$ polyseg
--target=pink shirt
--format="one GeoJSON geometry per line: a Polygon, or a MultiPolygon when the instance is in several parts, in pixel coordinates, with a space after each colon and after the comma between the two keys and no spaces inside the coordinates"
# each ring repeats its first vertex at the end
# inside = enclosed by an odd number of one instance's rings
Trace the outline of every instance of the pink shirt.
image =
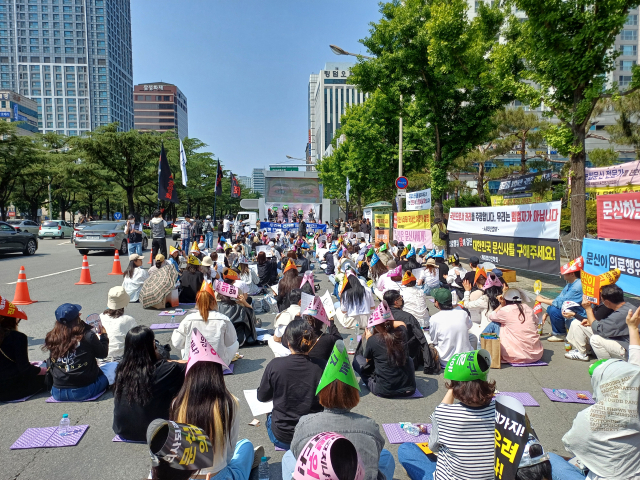
{"type": "Polygon", "coordinates": [[[524,314],[524,322],[521,322],[520,312],[517,305],[507,305],[489,313],[488,319],[501,325],[500,332],[501,352],[502,362],[515,363],[531,363],[540,360],[543,354],[543,349],[534,319],[533,311],[527,304],[521,304],[524,314]]]}

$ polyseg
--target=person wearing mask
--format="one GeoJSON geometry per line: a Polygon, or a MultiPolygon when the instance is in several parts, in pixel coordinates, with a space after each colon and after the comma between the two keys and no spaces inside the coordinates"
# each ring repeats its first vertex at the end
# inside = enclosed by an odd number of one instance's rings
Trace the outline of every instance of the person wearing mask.
{"type": "Polygon", "coordinates": [[[236,331],[238,341],[240,348],[246,344],[250,345],[257,341],[256,325],[258,321],[252,306],[251,299],[245,294],[240,292],[234,283],[237,276],[235,272],[229,269],[225,269],[223,273],[223,282],[235,288],[228,291],[224,291],[220,288],[216,287],[218,306],[218,311],[229,318],[236,331]]]}
{"type": "Polygon", "coordinates": [[[375,308],[375,303],[370,289],[364,287],[351,268],[347,268],[342,282],[339,288],[340,302],[335,304],[336,313],[336,317],[343,327],[350,329],[354,329],[357,324],[363,328],[367,321],[368,317],[375,308]]]}
{"type": "Polygon", "coordinates": [[[426,296],[422,289],[417,287],[417,280],[410,269],[406,269],[402,279],[402,285],[400,289],[400,293],[403,298],[404,305],[403,310],[414,316],[417,320],[422,328],[428,328],[430,315],[428,309],[426,296]]]}
{"type": "Polygon", "coordinates": [[[370,317],[364,336],[366,340],[364,347],[363,355],[355,354],[353,362],[354,370],[360,375],[362,380],[374,395],[384,397],[408,397],[413,395],[416,389],[415,370],[407,345],[407,329],[404,323],[394,320],[387,303],[383,300],[370,317]]]}
{"type": "Polygon", "coordinates": [[[123,281],[122,286],[130,298],[130,301],[134,303],[139,301],[139,294],[144,282],[149,276],[147,271],[142,268],[144,256],[143,257],[135,253],[129,256],[129,264],[127,268],[123,273],[123,281]]]}
{"type": "Polygon", "coordinates": [[[295,263],[292,259],[289,259],[286,264],[283,272],[283,276],[278,283],[278,291],[276,298],[279,313],[285,310],[290,306],[289,301],[289,293],[295,288],[300,288],[302,280],[298,273],[295,263]]]}
{"type": "Polygon", "coordinates": [[[47,367],[43,365],[42,367],[33,365],[29,362],[28,347],[28,337],[23,333],[18,331],[18,325],[21,320],[28,320],[25,312],[0,295],[0,401],[13,401],[28,397],[44,389],[47,367]]]}
{"type": "Polygon", "coordinates": [[[428,456],[414,443],[403,443],[398,450],[398,461],[402,464],[411,480],[443,479],[452,480],[491,480],[495,479],[494,458],[495,403],[493,399],[495,391],[495,381],[488,382],[487,377],[492,358],[486,350],[477,350],[457,354],[448,361],[444,374],[448,391],[431,416],[432,427],[428,444],[430,449],[437,454],[437,462],[434,456],[428,456]],[[468,362],[475,365],[475,375],[467,366],[468,362]]]}
{"type": "Polygon", "coordinates": [[[200,470],[199,475],[191,478],[204,478],[209,474],[222,479],[248,480],[251,468],[256,467],[265,450],[261,447],[254,448],[248,439],[238,440],[240,420],[238,399],[230,393],[225,384],[223,370],[228,367],[199,331],[194,329],[189,343],[190,349],[184,382],[172,404],[169,419],[176,422],[194,425],[202,429],[210,437],[212,446],[210,453],[213,459],[213,466],[200,470]]]}
{"type": "Polygon", "coordinates": [[[435,306],[439,312],[430,317],[430,326],[429,335],[431,338],[431,342],[437,351],[442,366],[444,366],[454,354],[464,352],[472,351],[472,344],[477,344],[478,340],[474,334],[469,332],[473,325],[469,315],[465,310],[453,307],[451,292],[443,287],[432,292],[435,306]]]}
{"type": "Polygon", "coordinates": [[[191,244],[191,227],[190,214],[185,214],[185,220],[181,223],[180,228],[181,245],[181,249],[186,255],[189,251],[189,248],[191,244]]]}
{"type": "Polygon", "coordinates": [[[274,256],[267,257],[266,252],[262,251],[257,254],[257,260],[258,276],[259,280],[258,285],[260,287],[267,287],[277,283],[277,262],[274,256]]]}
{"type": "Polygon", "coordinates": [[[54,399],[60,401],[82,401],[92,398],[105,391],[109,383],[107,378],[98,366],[97,359],[103,359],[107,357],[109,352],[109,339],[104,326],[98,334],[80,318],[81,305],[65,303],[59,306],[55,312],[56,322],[53,329],[46,334],[45,341],[42,350],[49,352],[48,364],[52,373],[53,385],[51,392],[54,399]]]}
{"type": "Polygon", "coordinates": [[[148,426],[155,418],[168,418],[172,400],[181,388],[184,381],[186,362],[168,361],[159,357],[156,350],[154,331],[145,326],[135,326],[127,332],[124,342],[123,355],[116,370],[116,378],[114,386],[114,408],[113,431],[124,440],[137,441],[144,440],[148,426]]]}
{"type": "Polygon", "coordinates": [[[199,259],[193,255],[189,255],[187,262],[187,268],[183,273],[180,281],[181,285],[181,289],[179,295],[179,303],[190,304],[196,302],[196,296],[204,280],[204,275],[200,269],[201,263],[199,259]]]}
{"type": "Polygon", "coordinates": [[[302,295],[305,302],[305,306],[301,313],[302,318],[307,321],[314,331],[315,339],[311,348],[308,353],[309,357],[319,359],[323,361],[328,361],[336,341],[343,339],[335,324],[333,318],[329,319],[322,303],[320,297],[303,293],[302,295]]]}
{"type": "Polygon", "coordinates": [[[288,356],[275,358],[269,362],[264,371],[260,385],[257,391],[257,399],[262,402],[273,401],[273,412],[268,415],[266,425],[268,435],[274,445],[285,450],[290,449],[295,427],[301,417],[308,414],[321,412],[323,408],[319,403],[316,393],[316,389],[321,379],[326,363],[316,358],[310,358],[308,354],[315,339],[315,334],[308,322],[300,318],[293,321],[286,327],[284,338],[292,354],[288,356]]]}
{"type": "Polygon", "coordinates": [[[500,305],[487,315],[491,323],[484,329],[484,333],[496,333],[500,337],[501,351],[501,361],[515,364],[524,363],[533,363],[539,361],[543,354],[543,348],[538,333],[533,311],[525,302],[531,301],[525,292],[516,287],[511,287],[502,295],[498,297],[500,305]]]}
{"type": "Polygon", "coordinates": [[[213,249],[213,237],[214,227],[210,215],[207,215],[205,220],[203,223],[202,228],[205,238],[205,244],[204,248],[208,250],[209,249],[213,249]]]}
{"type": "Polygon", "coordinates": [[[151,229],[152,243],[152,258],[155,258],[160,252],[166,259],[167,255],[166,232],[167,222],[162,217],[162,212],[159,210],[155,210],[152,215],[153,217],[149,223],[151,229]]]}
{"type": "Polygon", "coordinates": [[[449,235],[446,227],[441,217],[436,217],[433,222],[433,225],[431,226],[432,240],[434,247],[438,253],[442,252],[444,257],[445,252],[449,235]]]}
{"type": "Polygon", "coordinates": [[[141,223],[137,221],[135,215],[129,214],[124,230],[124,234],[127,236],[128,244],[128,255],[130,256],[134,254],[142,255],[142,241],[143,227],[141,223]]]}
{"type": "MultiPolygon", "coordinates": [[[[638,306],[625,301],[623,289],[614,284],[602,287],[600,293],[603,305],[611,311],[605,318],[597,319],[590,303],[583,295],[582,305],[586,313],[586,318],[580,322],[576,321],[571,324],[566,340],[575,348],[566,353],[565,357],[574,360],[589,361],[588,351],[592,350],[598,359],[614,358],[627,359],[629,347],[629,329],[626,323],[627,314],[630,310],[635,311],[638,306]]],[[[574,312],[563,312],[565,318],[575,316],[574,312]]]]}
{"type": "Polygon", "coordinates": [[[117,286],[110,289],[108,293],[107,308],[100,316],[100,320],[109,338],[109,349],[107,361],[120,361],[124,351],[124,344],[127,333],[131,328],[137,326],[137,322],[133,317],[124,314],[124,310],[129,303],[130,298],[122,286],[117,286]]]}
{"type": "Polygon", "coordinates": [[[289,293],[289,298],[290,306],[275,316],[274,329],[274,334],[268,341],[268,345],[272,350],[275,357],[290,356],[290,350],[282,344],[282,339],[287,326],[297,317],[301,317],[301,301],[302,289],[296,288],[289,293]]]}
{"type": "Polygon", "coordinates": [[[383,448],[385,441],[378,424],[372,418],[350,411],[358,405],[360,397],[360,387],[350,364],[343,341],[339,339],[332,352],[333,363],[328,363],[323,373],[321,381],[316,390],[319,402],[325,409],[320,412],[302,416],[295,428],[290,450],[285,453],[282,459],[282,479],[291,478],[295,467],[296,461],[309,441],[323,432],[330,431],[343,436],[351,441],[361,456],[364,469],[364,480],[392,480],[395,467],[393,456],[389,451],[383,448]]]}
{"type": "MultiPolygon", "coordinates": [[[[553,300],[538,294],[535,300],[549,306],[546,311],[551,323],[553,335],[546,340],[552,342],[565,342],[566,334],[572,323],[575,319],[571,318],[565,319],[562,313],[562,306],[565,301],[571,301],[580,305],[582,302],[583,294],[580,273],[584,266],[583,256],[578,258],[561,267],[561,272],[567,284],[558,296],[553,300]]],[[[576,308],[576,313],[584,318],[586,314],[583,307],[576,308]]]]}

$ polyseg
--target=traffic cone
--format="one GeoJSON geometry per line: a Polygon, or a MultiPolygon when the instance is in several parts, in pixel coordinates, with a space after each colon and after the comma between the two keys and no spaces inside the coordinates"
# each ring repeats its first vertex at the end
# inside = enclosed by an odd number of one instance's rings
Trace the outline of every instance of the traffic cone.
{"type": "Polygon", "coordinates": [[[18,305],[26,305],[38,302],[33,300],[30,297],[24,266],[21,266],[18,277],[14,298],[12,301],[13,304],[18,305]]]}
{"type": "Polygon", "coordinates": [[[151,265],[153,262],[153,256],[151,251],[149,260],[148,265],[151,265]]]}
{"type": "Polygon", "coordinates": [[[86,254],[83,258],[80,281],[74,285],[90,285],[96,283],[91,280],[91,278],[88,261],[86,254]]]}
{"type": "Polygon", "coordinates": [[[118,250],[115,250],[114,261],[112,269],[112,272],[107,275],[122,275],[123,273],[121,269],[121,264],[118,250]]]}
{"type": "Polygon", "coordinates": [[[199,243],[204,243],[204,237],[202,236],[201,235],[199,243]]]}

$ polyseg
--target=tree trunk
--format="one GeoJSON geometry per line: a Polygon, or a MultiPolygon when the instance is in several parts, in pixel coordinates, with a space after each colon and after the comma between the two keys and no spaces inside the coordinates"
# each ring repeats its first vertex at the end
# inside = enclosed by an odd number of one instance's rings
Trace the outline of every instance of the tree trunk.
{"type": "Polygon", "coordinates": [[[456,186],[454,194],[455,195],[454,200],[454,204],[457,209],[459,206],[459,188],[460,187],[456,186]]]}
{"type": "Polygon", "coordinates": [[[485,167],[484,163],[480,162],[478,167],[477,190],[478,194],[481,204],[485,204],[486,202],[485,194],[484,189],[484,183],[485,167]]]}
{"type": "Polygon", "coordinates": [[[523,132],[523,136],[521,142],[521,172],[523,175],[527,173],[527,169],[526,162],[527,162],[526,155],[526,137],[523,132]]]}
{"type": "Polygon", "coordinates": [[[2,220],[2,221],[6,221],[6,211],[5,207],[6,205],[4,200],[0,200],[0,216],[2,220]]]}
{"type": "Polygon", "coordinates": [[[66,199],[65,199],[61,196],[59,197],[60,207],[60,219],[64,220],[65,219],[66,207],[66,199]]]}
{"type": "Polygon", "coordinates": [[[127,203],[129,212],[128,213],[130,214],[134,214],[135,212],[134,197],[134,191],[133,187],[128,187],[126,190],[127,198],[127,203]]]}
{"type": "Polygon", "coordinates": [[[582,255],[582,242],[586,234],[586,208],[585,185],[585,166],[586,156],[584,148],[585,132],[583,128],[573,127],[574,142],[574,146],[579,146],[581,150],[571,155],[571,171],[570,175],[571,183],[570,201],[571,213],[571,253],[574,259],[582,255]]]}
{"type": "Polygon", "coordinates": [[[109,220],[111,219],[111,215],[110,202],[108,195],[106,198],[106,206],[105,204],[106,210],[107,220],[109,220]]]}

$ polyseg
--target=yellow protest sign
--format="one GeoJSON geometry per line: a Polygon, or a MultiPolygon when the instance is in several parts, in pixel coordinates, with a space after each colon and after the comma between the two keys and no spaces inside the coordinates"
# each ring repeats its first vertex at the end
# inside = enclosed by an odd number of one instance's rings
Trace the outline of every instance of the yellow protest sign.
{"type": "Polygon", "coordinates": [[[605,272],[598,276],[600,283],[600,287],[613,284],[617,282],[620,277],[621,273],[620,269],[616,269],[618,268],[605,272]]]}
{"type": "Polygon", "coordinates": [[[581,275],[581,281],[582,285],[583,293],[591,303],[596,304],[600,304],[600,277],[595,275],[590,274],[582,270],[581,275]]]}
{"type": "Polygon", "coordinates": [[[417,211],[413,212],[400,212],[396,214],[396,221],[397,225],[393,228],[408,230],[426,230],[431,228],[430,215],[430,211],[417,211]]]}
{"type": "Polygon", "coordinates": [[[540,280],[536,280],[533,287],[534,291],[537,295],[539,295],[542,289],[542,284],[540,280]]]}
{"type": "Polygon", "coordinates": [[[390,227],[390,218],[389,214],[375,214],[374,217],[374,225],[376,229],[389,229],[390,227]]]}

